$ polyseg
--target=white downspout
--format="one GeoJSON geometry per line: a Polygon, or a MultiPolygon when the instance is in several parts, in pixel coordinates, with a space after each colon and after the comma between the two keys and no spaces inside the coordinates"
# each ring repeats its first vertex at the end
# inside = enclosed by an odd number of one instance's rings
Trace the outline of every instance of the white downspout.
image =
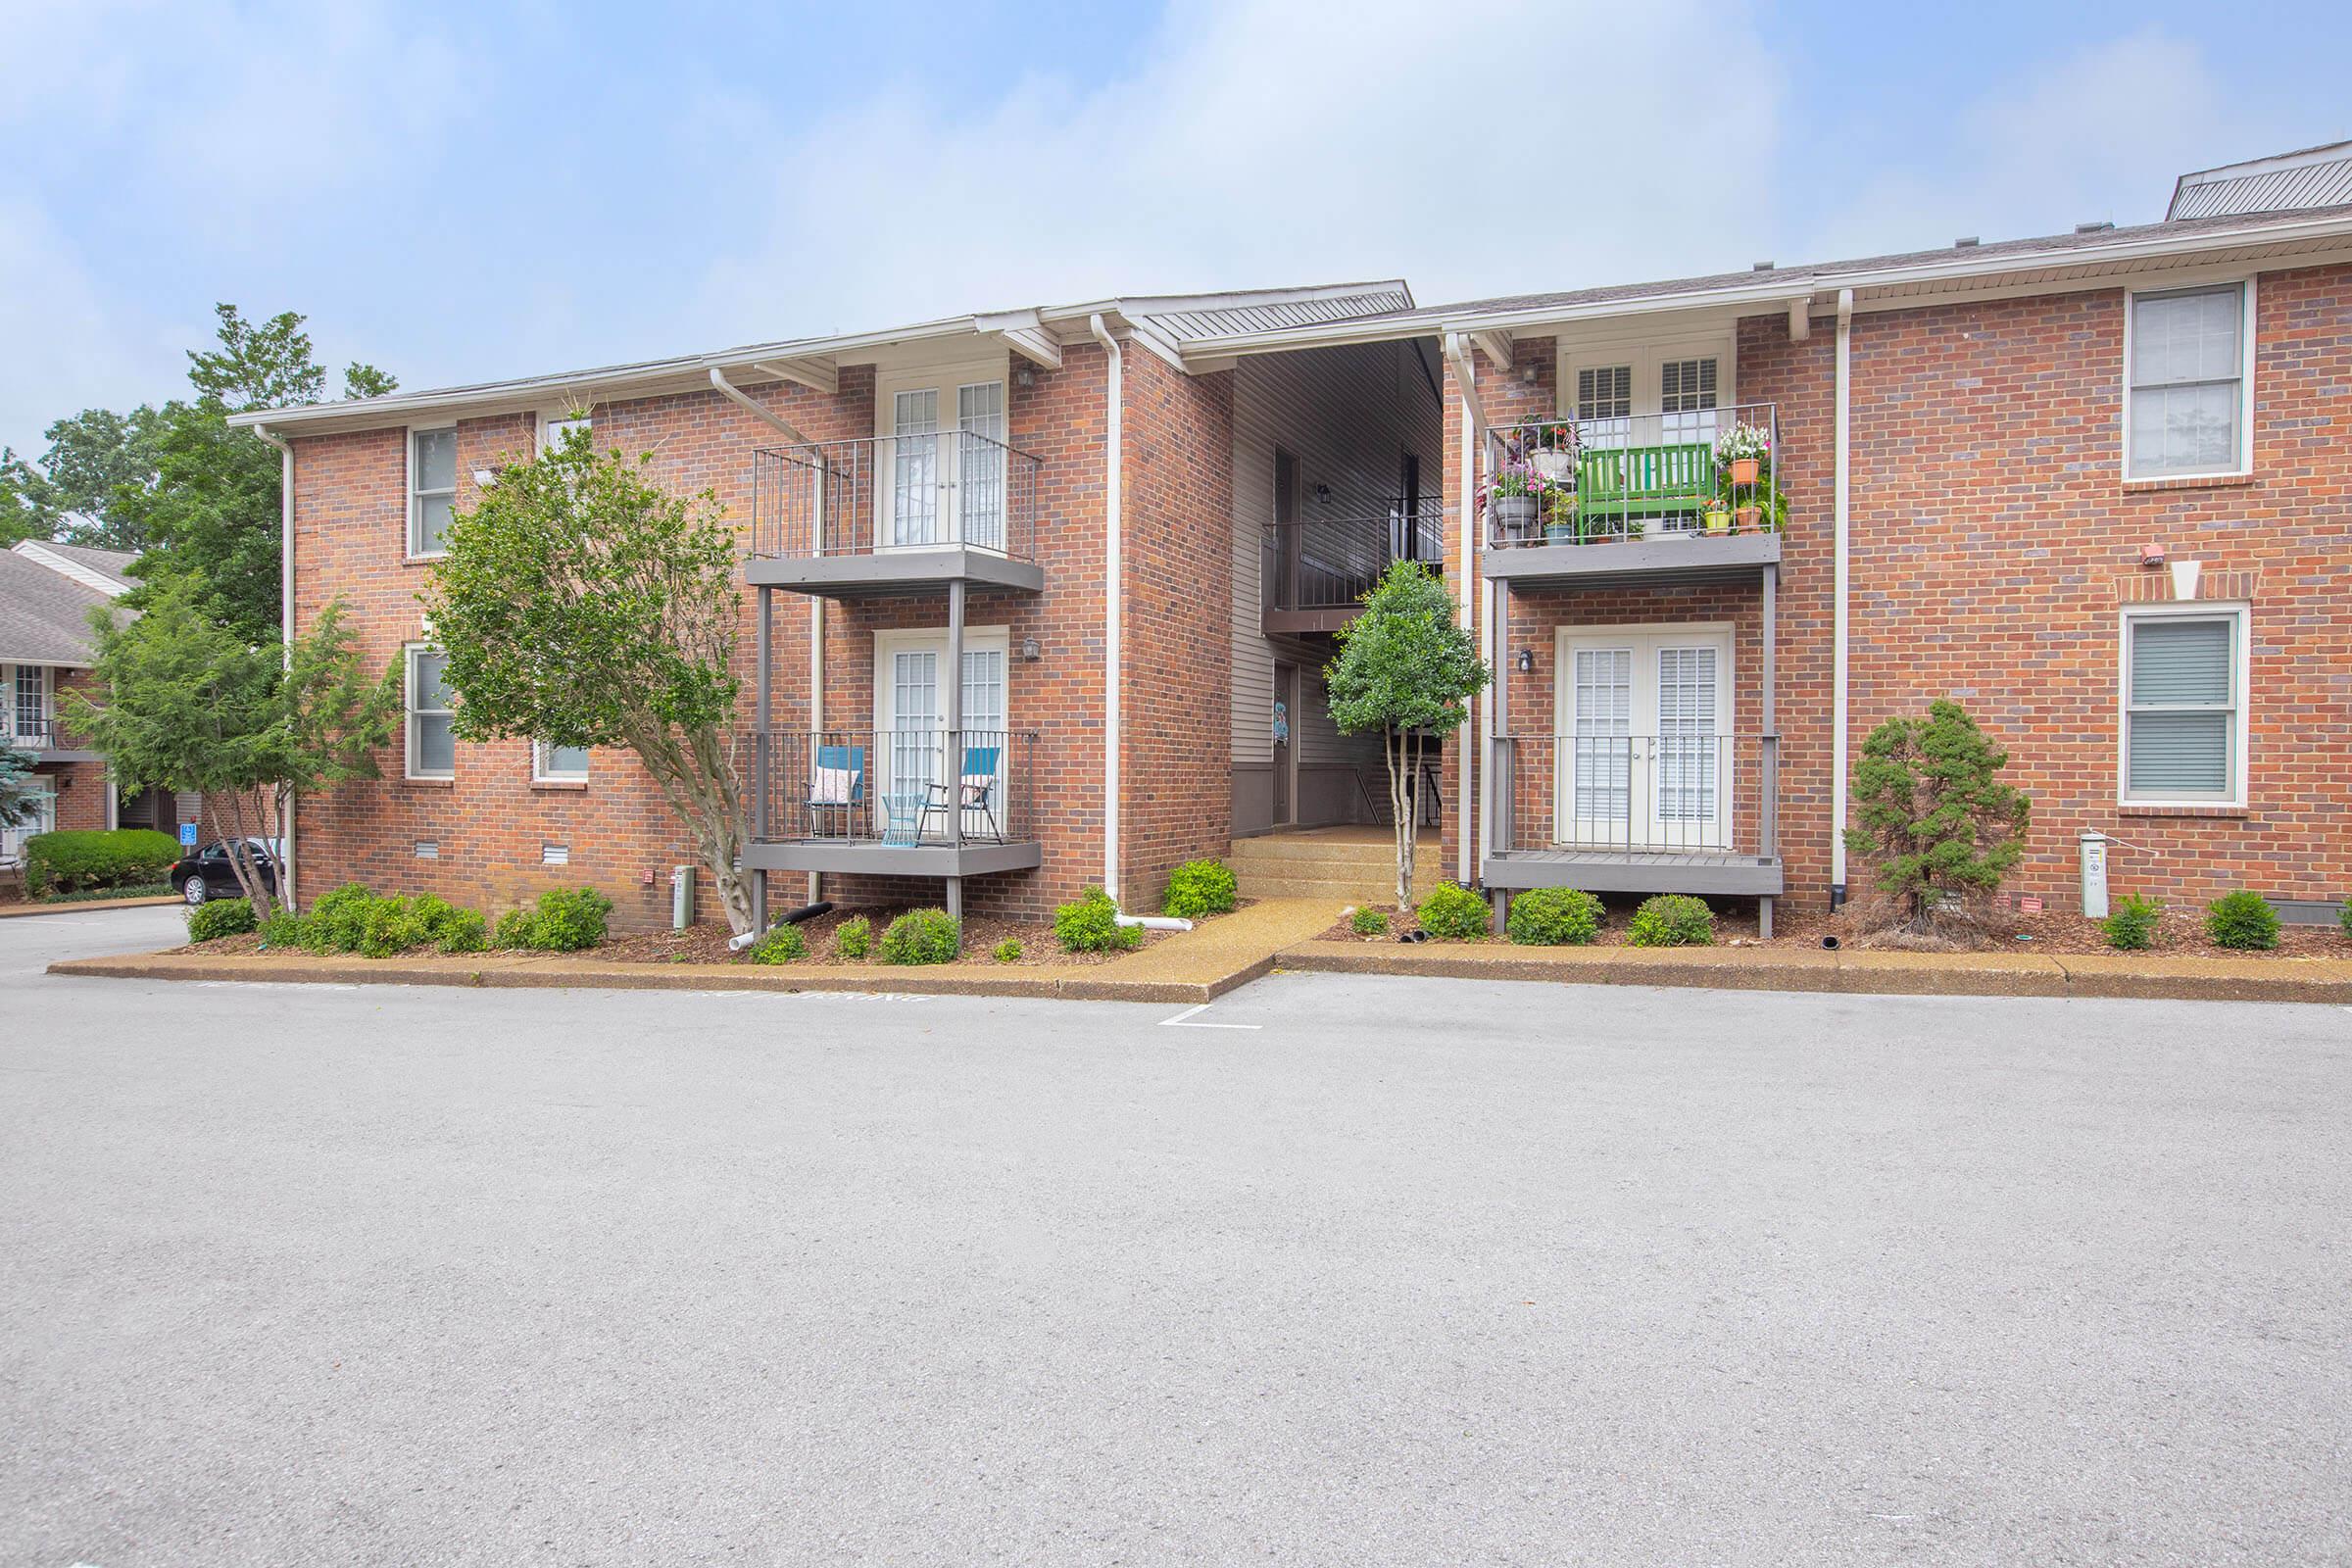
{"type": "Polygon", "coordinates": [[[1838,290],[1835,364],[1834,600],[1832,861],[1832,907],[1845,902],[1847,880],[1845,834],[1847,814],[1848,730],[1848,587],[1850,430],[1850,336],[1854,292],[1849,287],[1838,290]]]}
{"type": "Polygon", "coordinates": [[[1122,708],[1121,696],[1122,633],[1123,351],[1100,313],[1089,318],[1090,332],[1106,352],[1106,463],[1105,495],[1106,560],[1104,832],[1103,888],[1115,906],[1120,903],[1120,813],[1122,708]]]}
{"type": "MultiPolygon", "coordinates": [[[[812,738],[824,730],[824,678],[826,612],[824,597],[810,594],[809,683],[809,727],[812,738]]],[[[709,373],[714,389],[799,445],[814,445],[796,425],[751,398],[727,380],[721,369],[712,366],[709,373]]],[[[820,874],[812,872],[807,878],[807,897],[810,904],[817,902],[821,889],[820,874]]],[[[822,554],[822,508],[812,521],[811,547],[822,554]]]]}
{"type": "MultiPolygon", "coordinates": [[[[1453,368],[1460,392],[1462,438],[1457,516],[1460,530],[1461,622],[1466,629],[1472,618],[1469,585],[1476,580],[1475,509],[1477,444],[1486,421],[1477,394],[1469,347],[1457,332],[1446,332],[1443,351],[1453,368]]],[[[1491,787],[1490,769],[1473,767],[1472,754],[1481,741],[1476,732],[1457,750],[1457,885],[1468,887],[1473,881],[1473,846],[1471,840],[1471,797],[1474,784],[1483,792],[1491,787]]],[[[1494,656],[1492,587],[1488,587],[1480,618],[1481,656],[1492,669],[1494,656]]],[[[1492,685],[1482,694],[1479,725],[1487,738],[1494,734],[1492,685]]],[[[1481,793],[1479,830],[1482,849],[1491,826],[1490,804],[1481,793]]]]}
{"type": "MultiPolygon", "coordinates": [[[[281,462],[281,634],[284,667],[290,667],[291,646],[295,633],[294,524],[294,465],[291,444],[258,424],[252,427],[255,436],[279,452],[281,462]]],[[[289,797],[284,817],[277,825],[282,850],[281,882],[278,892],[280,903],[296,908],[295,803],[289,797]]]]}

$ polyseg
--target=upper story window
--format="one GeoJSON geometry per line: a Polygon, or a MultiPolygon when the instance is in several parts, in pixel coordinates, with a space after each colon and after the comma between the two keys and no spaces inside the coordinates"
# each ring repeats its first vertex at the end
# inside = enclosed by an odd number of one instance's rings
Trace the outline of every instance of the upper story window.
{"type": "Polygon", "coordinates": [[[454,427],[413,430],[410,434],[408,554],[414,558],[442,555],[457,489],[457,433],[454,427]]]}
{"type": "Polygon", "coordinates": [[[588,415],[557,410],[544,414],[539,417],[537,451],[542,456],[559,446],[565,435],[574,430],[588,432],[593,430],[593,420],[588,415]]]}
{"type": "Polygon", "coordinates": [[[454,779],[453,704],[445,681],[446,658],[439,649],[414,645],[407,650],[406,710],[406,773],[409,778],[454,779]]]}
{"type": "Polygon", "coordinates": [[[1622,418],[1631,416],[1633,368],[1628,366],[1582,368],[1577,373],[1576,417],[1580,420],[1622,418]]]}
{"type": "Polygon", "coordinates": [[[1717,362],[1712,357],[1665,361],[1660,368],[1660,407],[1663,414],[1690,413],[1714,409],[1717,405],[1717,362]]]}
{"type": "Polygon", "coordinates": [[[2124,730],[2122,797],[2127,804],[2242,805],[2245,799],[2245,609],[2169,608],[2126,612],[2124,623],[2124,730]]]}
{"type": "Polygon", "coordinates": [[[16,737],[37,744],[46,739],[50,713],[48,666],[33,664],[14,665],[9,694],[11,726],[16,737]]]}
{"type": "Polygon", "coordinates": [[[2250,470],[2251,286],[2237,283],[2219,287],[2133,294],[2129,299],[2126,477],[2132,479],[2238,473],[2250,470]]]}

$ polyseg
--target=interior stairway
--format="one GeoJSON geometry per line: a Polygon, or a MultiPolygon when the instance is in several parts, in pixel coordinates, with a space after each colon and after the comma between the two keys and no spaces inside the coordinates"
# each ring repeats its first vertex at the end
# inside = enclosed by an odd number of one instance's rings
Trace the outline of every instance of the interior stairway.
{"type": "MultiPolygon", "coordinates": [[[[1250,898],[1324,898],[1349,904],[1392,904],[1395,898],[1395,857],[1393,832],[1381,826],[1347,826],[1272,833],[1234,841],[1228,859],[1242,896],[1250,898]]],[[[1425,829],[1415,844],[1415,901],[1446,879],[1437,832],[1425,829]]]]}

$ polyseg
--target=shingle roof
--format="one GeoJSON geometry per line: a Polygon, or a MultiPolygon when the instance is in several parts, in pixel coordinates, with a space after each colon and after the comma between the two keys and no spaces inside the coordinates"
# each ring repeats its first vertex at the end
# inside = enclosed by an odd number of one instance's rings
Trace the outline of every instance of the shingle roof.
{"type": "Polygon", "coordinates": [[[112,596],[83,584],[16,551],[0,551],[0,662],[87,666],[95,657],[87,617],[90,608],[109,603],[112,596]]]}
{"type": "Polygon", "coordinates": [[[137,553],[46,541],[42,547],[121,581],[129,582],[135,580],[130,568],[139,557],[137,553]]]}

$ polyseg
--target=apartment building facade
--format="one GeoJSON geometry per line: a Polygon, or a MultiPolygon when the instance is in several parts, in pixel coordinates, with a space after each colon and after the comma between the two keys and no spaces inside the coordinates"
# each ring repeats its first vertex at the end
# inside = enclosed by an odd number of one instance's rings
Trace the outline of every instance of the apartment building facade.
{"type": "Polygon", "coordinates": [[[751,854],[774,900],[918,901],[1037,915],[1093,882],[1149,908],[1174,865],[1252,835],[1381,818],[1378,746],[1332,729],[1319,674],[1355,597],[1394,559],[1444,569],[1497,679],[1415,795],[1450,874],[1497,893],[1538,886],[1829,901],[1865,881],[1839,841],[1849,764],[1873,724],[1953,695],[2006,747],[2036,812],[2017,890],[2070,905],[2082,833],[2105,835],[2117,888],[2189,901],[2246,885],[2313,913],[2352,890],[2352,818],[2340,780],[2352,749],[2352,204],[2313,205],[2326,165],[2285,206],[2269,168],[2184,179],[2191,215],[2141,226],[1651,284],[1423,308],[1400,282],[1048,307],[586,372],[246,416],[286,452],[288,597],[297,625],[340,596],[373,653],[402,661],[411,714],[384,780],[306,804],[294,830],[309,890],[354,879],[504,906],[554,883],[596,882],[641,926],[663,920],[684,839],[629,758],[451,739],[451,703],[416,598],[450,512],[574,418],[679,489],[714,489],[742,532],[745,565],[743,767],[756,803],[751,854]]]}

